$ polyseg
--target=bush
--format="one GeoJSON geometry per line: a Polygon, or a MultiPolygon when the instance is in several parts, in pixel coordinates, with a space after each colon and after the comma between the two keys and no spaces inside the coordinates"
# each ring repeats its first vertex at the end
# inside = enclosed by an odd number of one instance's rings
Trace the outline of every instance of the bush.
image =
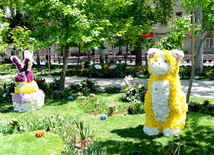
{"type": "Polygon", "coordinates": [[[1,103],[8,102],[12,102],[12,93],[14,93],[15,82],[12,80],[8,82],[4,81],[0,79],[0,101],[1,103]]]}
{"type": "Polygon", "coordinates": [[[130,75],[129,77],[125,77],[124,80],[126,86],[122,88],[124,89],[124,93],[121,95],[120,100],[127,102],[131,102],[133,103],[140,102],[144,102],[146,91],[147,93],[147,84],[142,84],[144,83],[134,85],[129,81],[133,79],[133,77],[132,79],[130,75]]]}
{"type": "Polygon", "coordinates": [[[93,81],[88,79],[87,80],[83,80],[80,84],[79,91],[83,92],[83,95],[86,96],[87,96],[90,91],[95,92],[95,91],[99,91],[100,90],[100,86],[98,85],[96,80],[93,81]]]}

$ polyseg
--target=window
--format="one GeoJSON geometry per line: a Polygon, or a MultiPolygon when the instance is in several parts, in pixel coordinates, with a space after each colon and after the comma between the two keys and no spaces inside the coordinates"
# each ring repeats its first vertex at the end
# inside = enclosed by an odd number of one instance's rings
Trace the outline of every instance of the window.
{"type": "Polygon", "coordinates": [[[167,17],[166,16],[165,14],[164,17],[164,18],[161,22],[160,25],[165,25],[166,24],[164,19],[167,17]]]}
{"type": "Polygon", "coordinates": [[[176,12],[176,16],[179,20],[180,17],[182,17],[182,12],[176,12]]]}
{"type": "Polygon", "coordinates": [[[205,47],[206,48],[213,48],[213,38],[208,38],[207,40],[206,38],[205,47]]]}

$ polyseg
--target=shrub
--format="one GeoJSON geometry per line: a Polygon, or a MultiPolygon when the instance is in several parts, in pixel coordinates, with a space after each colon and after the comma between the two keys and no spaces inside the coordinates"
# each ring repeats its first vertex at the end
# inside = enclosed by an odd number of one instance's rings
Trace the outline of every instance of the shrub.
{"type": "Polygon", "coordinates": [[[95,114],[93,115],[101,114],[105,112],[107,108],[106,102],[102,101],[101,102],[96,98],[95,94],[92,94],[92,93],[87,96],[83,96],[83,94],[79,92],[78,94],[79,96],[77,99],[80,106],[83,108],[85,113],[95,114]]]}
{"type": "Polygon", "coordinates": [[[130,83],[131,82],[129,81],[134,79],[130,76],[126,77],[125,76],[124,81],[126,86],[122,88],[124,89],[124,93],[121,95],[120,100],[127,102],[131,102],[133,103],[140,102],[144,102],[145,94],[145,93],[147,90],[147,84],[142,84],[144,83],[133,85],[134,84],[130,83]]]}
{"type": "Polygon", "coordinates": [[[12,102],[12,93],[14,93],[15,82],[12,80],[8,82],[6,81],[4,81],[0,79],[0,101],[1,103],[8,102],[12,102]]]}
{"type": "Polygon", "coordinates": [[[99,91],[100,90],[100,86],[98,85],[96,80],[92,81],[93,80],[85,79],[87,80],[83,80],[80,84],[79,91],[83,92],[83,95],[86,96],[88,95],[90,91],[95,92],[95,91],[99,91]]]}

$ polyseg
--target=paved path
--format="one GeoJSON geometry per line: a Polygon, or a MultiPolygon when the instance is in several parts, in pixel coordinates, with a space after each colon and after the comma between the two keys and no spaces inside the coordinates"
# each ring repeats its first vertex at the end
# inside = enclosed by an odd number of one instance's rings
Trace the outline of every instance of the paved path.
{"type": "MultiPolygon", "coordinates": [[[[214,81],[206,81],[194,80],[192,88],[191,96],[206,97],[213,98],[214,96],[214,81]]],[[[120,84],[124,83],[122,78],[88,78],[91,80],[96,80],[101,87],[101,89],[104,89],[104,87],[111,86],[124,86],[120,84]]],[[[65,80],[65,86],[67,86],[72,83],[75,84],[76,84],[84,80],[84,79],[88,79],[85,77],[81,77],[67,76],[65,80]]],[[[189,84],[189,80],[181,80],[181,82],[182,90],[186,93],[187,93],[189,84]]],[[[140,81],[141,79],[143,83],[148,83],[148,79],[142,79],[134,78],[132,82],[134,83],[132,84],[141,83],[141,81],[140,81]]],[[[53,81],[53,77],[51,76],[40,76],[41,78],[45,78],[46,82],[50,82],[53,81]]],[[[3,79],[10,80],[11,78],[11,76],[7,75],[5,76],[1,76],[1,80],[3,77],[3,79]]],[[[54,78],[60,78],[58,77],[60,76],[56,77],[54,78]]]]}

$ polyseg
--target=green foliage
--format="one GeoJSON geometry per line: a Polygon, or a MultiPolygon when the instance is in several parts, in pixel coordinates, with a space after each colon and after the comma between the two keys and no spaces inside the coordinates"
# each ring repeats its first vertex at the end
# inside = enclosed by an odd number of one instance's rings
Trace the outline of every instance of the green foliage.
{"type": "Polygon", "coordinates": [[[120,100],[127,102],[131,102],[133,103],[140,102],[144,102],[145,96],[146,93],[148,88],[147,89],[147,84],[142,84],[144,83],[134,85],[130,82],[132,79],[132,77],[130,76],[126,77],[125,76],[124,81],[126,86],[122,89],[124,89],[124,93],[121,95],[120,100]]]}
{"type": "Polygon", "coordinates": [[[36,42],[35,38],[32,38],[32,34],[33,32],[26,27],[25,27],[18,26],[12,30],[12,36],[13,34],[12,38],[14,43],[13,44],[17,49],[21,51],[28,50],[31,52],[34,52],[35,48],[36,42]]]}
{"type": "Polygon", "coordinates": [[[102,100],[100,102],[95,95],[96,94],[90,94],[87,96],[82,96],[85,94],[78,93],[79,97],[77,99],[79,104],[83,109],[85,113],[93,114],[95,115],[105,113],[107,108],[106,102],[102,100]]]}
{"type": "Polygon", "coordinates": [[[96,64],[92,64],[89,69],[89,75],[97,77],[98,76],[113,77],[120,77],[125,75],[125,66],[126,68],[125,64],[121,64],[107,63],[94,63],[96,64]],[[106,65],[107,64],[109,68],[111,65],[115,65],[118,66],[114,69],[110,69],[108,68],[104,69],[104,65],[106,65]],[[102,67],[102,69],[97,69],[96,70],[95,65],[101,65],[102,67]]]}
{"type": "Polygon", "coordinates": [[[3,103],[8,102],[12,102],[12,95],[10,94],[14,93],[15,82],[12,80],[8,82],[9,81],[5,81],[1,79],[0,80],[0,102],[3,103]]]}
{"type": "Polygon", "coordinates": [[[97,81],[96,80],[92,81],[93,80],[85,79],[87,80],[82,80],[84,81],[80,82],[79,88],[79,91],[83,92],[83,95],[86,96],[88,95],[90,91],[92,92],[99,91],[100,87],[97,83],[97,81]]]}
{"type": "Polygon", "coordinates": [[[181,150],[181,146],[179,145],[174,146],[174,144],[172,145],[166,150],[162,149],[164,148],[161,149],[164,155],[177,155],[175,154],[179,155],[181,151],[179,150],[181,150]]]}
{"type": "Polygon", "coordinates": [[[185,31],[190,31],[191,27],[190,29],[191,24],[190,17],[186,16],[184,16],[179,18],[174,18],[171,24],[170,23],[171,32],[164,37],[158,42],[155,45],[155,46],[160,48],[161,49],[171,50],[174,49],[183,49],[183,41],[182,41],[185,37],[185,31]]]}
{"type": "Polygon", "coordinates": [[[137,102],[135,103],[131,104],[133,105],[127,105],[125,108],[128,114],[140,114],[144,113],[143,103],[141,102],[137,102]]]}
{"type": "MultiPolygon", "coordinates": [[[[9,25],[7,22],[2,23],[4,24],[3,28],[0,27],[0,53],[5,51],[6,47],[7,49],[8,44],[4,42],[3,34],[4,34],[8,31],[9,25]]],[[[0,22],[2,25],[1,21],[3,21],[1,19],[3,15],[2,12],[2,10],[0,10],[0,22]]]]}
{"type": "Polygon", "coordinates": [[[62,91],[58,91],[58,88],[60,80],[56,78],[54,78],[53,82],[49,83],[47,83],[46,84],[45,79],[40,78],[36,77],[35,80],[37,83],[39,88],[44,91],[45,95],[45,98],[48,99],[67,99],[67,97],[72,95],[72,90],[68,88],[66,88],[62,91]]]}
{"type": "Polygon", "coordinates": [[[204,113],[214,116],[214,105],[210,103],[210,102],[209,100],[206,100],[202,103],[204,104],[202,104],[195,102],[190,102],[188,105],[188,110],[190,111],[204,113]]]}
{"type": "Polygon", "coordinates": [[[94,131],[90,130],[89,124],[86,128],[85,123],[82,119],[80,122],[77,118],[77,120],[75,120],[75,124],[79,135],[80,136],[80,140],[86,140],[90,137],[91,138],[93,138],[94,134],[93,136],[93,132],[94,131]]]}

